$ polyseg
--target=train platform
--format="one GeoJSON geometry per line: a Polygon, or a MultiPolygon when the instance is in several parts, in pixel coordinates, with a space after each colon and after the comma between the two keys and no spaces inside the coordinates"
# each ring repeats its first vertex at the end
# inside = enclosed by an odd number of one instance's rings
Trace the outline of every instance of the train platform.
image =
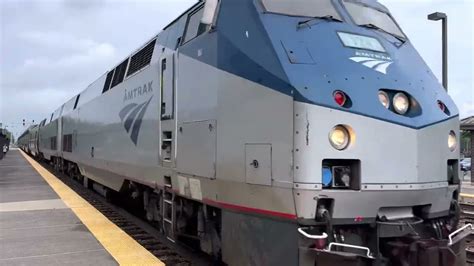
{"type": "Polygon", "coordinates": [[[469,194],[473,196],[474,198],[474,183],[470,183],[472,182],[469,180],[464,179],[461,186],[461,193],[465,194],[469,194]]]}
{"type": "Polygon", "coordinates": [[[469,179],[464,178],[461,188],[461,195],[460,193],[461,198],[461,202],[474,202],[474,184],[470,181],[470,171],[469,173],[469,179]]]}
{"type": "Polygon", "coordinates": [[[0,265],[164,265],[164,264],[77,194],[39,164],[18,150],[12,149],[0,163],[0,265]]]}

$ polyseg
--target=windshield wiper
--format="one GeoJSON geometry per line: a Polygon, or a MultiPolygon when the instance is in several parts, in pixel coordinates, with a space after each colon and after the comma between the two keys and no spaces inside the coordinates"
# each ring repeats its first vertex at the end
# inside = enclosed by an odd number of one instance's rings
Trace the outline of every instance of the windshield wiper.
{"type": "Polygon", "coordinates": [[[359,25],[359,26],[368,28],[377,30],[383,32],[392,36],[404,44],[407,40],[407,39],[390,32],[389,32],[374,24],[368,23],[370,24],[365,24],[359,25]]]}
{"type": "Polygon", "coordinates": [[[312,17],[309,19],[302,21],[298,22],[298,24],[297,26],[299,27],[304,24],[306,24],[310,27],[308,24],[310,22],[317,19],[320,19],[330,21],[341,22],[343,21],[339,19],[332,16],[332,15],[329,15],[325,16],[316,16],[312,17]]]}

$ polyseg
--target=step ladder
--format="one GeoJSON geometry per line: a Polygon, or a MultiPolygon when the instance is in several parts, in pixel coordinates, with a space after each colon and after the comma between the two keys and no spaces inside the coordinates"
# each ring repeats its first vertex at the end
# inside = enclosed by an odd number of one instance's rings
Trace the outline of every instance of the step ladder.
{"type": "Polygon", "coordinates": [[[174,207],[175,194],[172,189],[171,178],[165,176],[165,185],[163,193],[163,206],[162,210],[163,224],[164,233],[168,240],[175,242],[174,230],[175,222],[175,205],[174,207]]]}

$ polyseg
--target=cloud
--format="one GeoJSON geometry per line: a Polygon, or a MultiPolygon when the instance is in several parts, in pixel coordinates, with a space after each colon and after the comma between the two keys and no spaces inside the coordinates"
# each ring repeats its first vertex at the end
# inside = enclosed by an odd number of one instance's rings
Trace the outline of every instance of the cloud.
{"type": "Polygon", "coordinates": [[[11,88],[20,88],[27,91],[42,88],[61,88],[74,87],[84,83],[84,80],[91,82],[98,77],[97,72],[105,72],[105,69],[118,59],[116,52],[116,48],[110,43],[101,43],[88,39],[80,39],[66,34],[63,39],[61,34],[57,32],[27,32],[25,33],[20,33],[19,37],[27,41],[31,47],[37,47],[38,51],[42,45],[48,49],[43,55],[38,55],[32,58],[27,58],[19,65],[10,69],[5,70],[5,74],[0,84],[2,87],[11,88]],[[71,52],[55,53],[59,50],[63,50],[68,48],[71,52]]]}
{"type": "Polygon", "coordinates": [[[113,68],[124,58],[144,43],[198,0],[142,0],[138,1],[120,0],[54,0],[42,1],[20,0],[0,0],[0,122],[17,126],[15,134],[20,134],[24,129],[21,125],[22,119],[39,121],[48,116],[63,103],[76,95],[107,71],[113,68]]]}
{"type": "Polygon", "coordinates": [[[39,48],[55,48],[55,52],[57,49],[72,50],[81,50],[88,49],[92,47],[97,45],[97,42],[90,39],[80,38],[71,34],[66,33],[62,32],[56,32],[52,31],[48,32],[38,31],[26,31],[18,34],[18,38],[22,41],[26,41],[26,42],[34,47],[39,48]]]}
{"type": "Polygon", "coordinates": [[[470,116],[474,116],[474,101],[466,101],[468,102],[464,102],[460,108],[463,115],[463,116],[460,117],[463,118],[470,116]]]}
{"type": "Polygon", "coordinates": [[[3,122],[7,125],[16,136],[22,133],[25,129],[22,124],[22,120],[25,119],[28,127],[34,121],[37,123],[49,116],[59,105],[54,104],[60,102],[64,102],[71,98],[71,92],[73,91],[63,88],[58,90],[58,88],[44,88],[34,91],[26,91],[19,88],[10,88],[9,91],[7,98],[0,98],[6,100],[3,111],[0,103],[0,113],[1,111],[4,118],[3,122]],[[38,110],[47,110],[47,112],[38,112],[38,110]]]}
{"type": "Polygon", "coordinates": [[[474,6],[474,1],[470,0],[380,0],[390,10],[415,47],[441,82],[442,71],[441,46],[441,23],[427,20],[427,15],[433,12],[445,12],[448,16],[448,38],[449,56],[448,61],[449,74],[448,78],[449,84],[449,93],[459,108],[461,117],[466,117],[473,114],[472,110],[474,107],[474,52],[472,48],[474,45],[474,30],[473,26],[474,22],[473,14],[474,6]]]}
{"type": "MultiPolygon", "coordinates": [[[[39,121],[45,117],[108,70],[112,68],[198,0],[52,0],[42,1],[20,0],[0,0],[0,121],[13,123],[22,119],[39,121]]],[[[430,67],[440,77],[441,70],[440,23],[426,20],[428,12],[441,11],[449,14],[450,48],[450,93],[459,107],[462,117],[473,114],[474,104],[473,87],[473,14],[474,2],[469,0],[379,0],[392,11],[395,17],[430,67]]]]}
{"type": "Polygon", "coordinates": [[[24,61],[23,68],[29,70],[36,70],[41,68],[45,68],[49,71],[60,68],[61,69],[75,67],[80,67],[84,65],[88,65],[102,59],[107,58],[113,57],[115,54],[115,48],[111,44],[105,43],[99,44],[97,43],[92,45],[88,48],[81,51],[77,53],[54,59],[46,57],[40,57],[36,58],[28,59],[24,61]]]}
{"type": "Polygon", "coordinates": [[[62,0],[62,2],[63,6],[69,9],[81,12],[85,10],[89,10],[99,8],[101,8],[105,6],[106,2],[105,0],[62,0]]]}

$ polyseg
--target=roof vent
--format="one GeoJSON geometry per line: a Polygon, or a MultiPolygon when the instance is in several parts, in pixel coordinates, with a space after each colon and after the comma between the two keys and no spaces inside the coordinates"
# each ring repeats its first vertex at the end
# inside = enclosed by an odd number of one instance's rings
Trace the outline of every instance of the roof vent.
{"type": "Polygon", "coordinates": [[[155,39],[147,45],[134,55],[131,58],[129,69],[127,75],[127,77],[132,75],[139,71],[150,64],[152,57],[156,41],[156,39],[155,39]]]}

